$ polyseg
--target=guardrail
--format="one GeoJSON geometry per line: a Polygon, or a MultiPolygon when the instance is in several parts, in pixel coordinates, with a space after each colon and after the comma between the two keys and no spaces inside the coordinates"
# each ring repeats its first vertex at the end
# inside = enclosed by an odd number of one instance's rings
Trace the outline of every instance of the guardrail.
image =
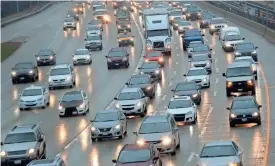
{"type": "Polygon", "coordinates": [[[211,3],[210,4],[227,11],[238,15],[248,19],[259,23],[273,30],[275,30],[275,12],[273,8],[254,2],[250,1],[207,1],[207,3],[211,3]]]}

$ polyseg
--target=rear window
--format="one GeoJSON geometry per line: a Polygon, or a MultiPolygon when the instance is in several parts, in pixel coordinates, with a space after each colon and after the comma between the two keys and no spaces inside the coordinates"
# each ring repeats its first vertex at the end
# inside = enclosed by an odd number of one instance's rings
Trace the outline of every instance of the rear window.
{"type": "Polygon", "coordinates": [[[224,24],[228,22],[224,19],[212,19],[211,22],[211,24],[224,24]]]}
{"type": "Polygon", "coordinates": [[[145,162],[151,159],[151,154],[149,149],[142,149],[138,150],[124,150],[120,152],[122,153],[120,153],[118,158],[118,162],[124,164],[128,163],[132,163],[145,162]]]}

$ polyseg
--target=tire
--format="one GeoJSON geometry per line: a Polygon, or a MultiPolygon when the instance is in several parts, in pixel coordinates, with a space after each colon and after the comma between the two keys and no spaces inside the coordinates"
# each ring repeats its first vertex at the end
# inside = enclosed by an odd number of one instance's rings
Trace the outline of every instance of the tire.
{"type": "Polygon", "coordinates": [[[76,27],[72,29],[74,30],[78,29],[76,28],[76,27]]]}
{"type": "Polygon", "coordinates": [[[226,91],[226,96],[229,97],[231,96],[231,92],[227,90],[226,91]]]}
{"type": "Polygon", "coordinates": [[[35,76],[30,80],[33,82],[35,82],[37,80],[35,76]]]}
{"type": "Polygon", "coordinates": [[[194,121],[191,122],[192,124],[196,124],[197,122],[197,114],[195,114],[194,119],[195,117],[194,121]]]}
{"type": "Polygon", "coordinates": [[[92,141],[96,141],[96,138],[91,138],[92,141]]]}
{"type": "Polygon", "coordinates": [[[66,31],[66,28],[63,28],[63,31],[66,31]]]}
{"type": "Polygon", "coordinates": [[[209,32],[211,36],[212,35],[215,34],[213,32],[209,32]]]}
{"type": "Polygon", "coordinates": [[[76,84],[75,80],[73,83],[74,87],[76,84]]]}
{"type": "Polygon", "coordinates": [[[129,68],[129,61],[126,66],[126,68],[129,68]]]}
{"type": "Polygon", "coordinates": [[[261,125],[261,118],[257,123],[258,126],[261,125]]]}
{"type": "Polygon", "coordinates": [[[119,47],[122,47],[121,43],[120,45],[119,43],[119,47]]]}
{"type": "Polygon", "coordinates": [[[107,69],[110,70],[112,68],[108,65],[107,64],[107,69]]]}
{"type": "Polygon", "coordinates": [[[45,105],[40,108],[45,109],[45,105]]]}
{"type": "Polygon", "coordinates": [[[12,84],[16,84],[18,82],[16,80],[12,80],[12,84]]]}
{"type": "Polygon", "coordinates": [[[24,108],[20,108],[19,108],[21,112],[22,110],[23,112],[24,108]]]}
{"type": "Polygon", "coordinates": [[[124,133],[123,133],[117,138],[122,139],[124,138],[124,133]]]}
{"type": "Polygon", "coordinates": [[[104,48],[102,46],[98,48],[101,50],[104,48]]]}
{"type": "Polygon", "coordinates": [[[174,156],[176,155],[176,146],[173,152],[171,152],[171,155],[174,156]]]}
{"type": "Polygon", "coordinates": [[[145,111],[141,113],[140,112],[140,117],[142,117],[142,119],[145,115],[145,111]]]}
{"type": "Polygon", "coordinates": [[[71,88],[73,88],[73,85],[68,86],[71,88]]]}
{"type": "Polygon", "coordinates": [[[235,127],[235,124],[231,122],[230,123],[230,127],[235,127]]]}
{"type": "Polygon", "coordinates": [[[256,93],[254,88],[252,91],[252,95],[255,95],[256,93]]]}
{"type": "Polygon", "coordinates": [[[60,119],[61,118],[65,117],[63,115],[59,115],[60,119]]]}
{"type": "Polygon", "coordinates": [[[255,79],[256,80],[258,80],[258,76],[256,74],[255,79]]]}

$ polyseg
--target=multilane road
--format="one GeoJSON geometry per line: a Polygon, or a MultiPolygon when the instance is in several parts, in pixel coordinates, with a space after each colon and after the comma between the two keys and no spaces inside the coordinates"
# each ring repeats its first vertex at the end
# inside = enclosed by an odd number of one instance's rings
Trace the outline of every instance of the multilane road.
{"type": "MultiPolygon", "coordinates": [[[[98,110],[115,107],[112,100],[132,74],[137,72],[136,68],[140,63],[141,55],[144,51],[141,33],[140,18],[134,13],[132,21],[132,32],[135,37],[135,47],[126,49],[130,52],[130,69],[107,70],[105,55],[109,52],[109,48],[118,47],[115,20],[113,16],[110,24],[104,26],[103,41],[103,51],[93,52],[93,64],[89,66],[81,66],[75,67],[77,79],[75,89],[81,89],[87,92],[90,102],[90,113],[85,116],[72,117],[60,119],[57,111],[58,100],[68,89],[55,90],[50,92],[50,106],[44,110],[38,109],[20,112],[17,106],[19,95],[23,89],[32,84],[22,84],[12,85],[10,79],[10,70],[15,63],[34,59],[34,54],[44,48],[51,48],[57,53],[57,63],[71,63],[72,55],[76,49],[84,47],[84,35],[86,26],[92,16],[92,9],[86,9],[85,13],[81,18],[76,31],[63,32],[62,27],[63,20],[67,12],[72,7],[72,3],[60,3],[40,14],[8,26],[2,29],[2,40],[9,40],[15,37],[28,40],[13,56],[2,63],[1,86],[2,90],[1,95],[2,99],[1,110],[2,141],[10,129],[16,124],[39,123],[46,136],[48,157],[53,157],[57,154],[61,154],[65,161],[70,166],[80,165],[85,166],[103,166],[112,165],[111,160],[116,157],[123,145],[127,143],[134,143],[135,137],[131,132],[137,130],[141,122],[141,118],[128,119],[128,135],[122,140],[109,140],[98,142],[91,142],[90,135],[89,120],[93,119],[98,110]]],[[[267,111],[265,84],[260,67],[256,94],[258,102],[263,105],[262,118],[262,126],[248,125],[230,129],[228,122],[228,112],[225,108],[233,99],[226,99],[225,88],[225,80],[222,76],[227,64],[232,61],[232,53],[224,53],[217,36],[210,36],[207,30],[203,30],[206,42],[213,48],[213,61],[211,79],[211,87],[202,91],[202,103],[198,111],[198,123],[194,125],[185,125],[180,127],[181,139],[181,147],[176,156],[163,155],[164,166],[172,166],[181,165],[188,166],[194,165],[196,160],[194,154],[198,153],[203,143],[213,140],[226,139],[231,139],[237,142],[244,151],[243,159],[244,165],[251,166],[263,165],[266,138],[267,118],[267,111]]],[[[173,32],[172,56],[165,59],[166,64],[162,71],[163,79],[157,86],[156,98],[152,100],[148,108],[149,113],[164,110],[172,95],[171,89],[180,81],[184,80],[183,74],[188,71],[188,59],[186,53],[182,50],[180,37],[177,32],[173,32]]],[[[248,40],[259,46],[259,58],[268,79],[272,83],[272,59],[268,58],[269,53],[275,52],[275,47],[252,32],[240,27],[241,34],[248,40]],[[266,62],[267,57],[270,61],[266,62]]],[[[34,85],[46,85],[48,79],[47,74],[51,67],[39,67],[40,80],[34,85]]],[[[112,11],[110,3],[108,5],[109,11],[112,11]]],[[[194,21],[194,28],[199,25],[194,21]]]]}

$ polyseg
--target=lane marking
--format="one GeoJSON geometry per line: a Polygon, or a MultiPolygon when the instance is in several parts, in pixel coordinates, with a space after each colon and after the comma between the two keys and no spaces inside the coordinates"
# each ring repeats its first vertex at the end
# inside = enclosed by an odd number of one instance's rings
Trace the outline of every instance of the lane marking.
{"type": "Polygon", "coordinates": [[[208,121],[209,117],[212,112],[214,107],[212,105],[209,109],[208,113],[204,122],[203,125],[204,126],[199,136],[200,136],[201,138],[202,134],[203,136],[206,130],[207,129],[206,124],[208,121]]]}
{"type": "Polygon", "coordinates": [[[179,56],[179,54],[176,55],[179,56]]]}
{"type": "Polygon", "coordinates": [[[54,37],[50,43],[47,48],[49,49],[56,39],[59,34],[63,28],[61,26],[56,33],[54,37]]]}
{"type": "Polygon", "coordinates": [[[215,97],[217,95],[217,91],[215,89],[214,94],[215,97]]]}
{"type": "Polygon", "coordinates": [[[219,73],[219,68],[216,68],[216,73],[219,73]]]}
{"type": "Polygon", "coordinates": [[[176,64],[179,64],[177,60],[176,64]]]}
{"type": "Polygon", "coordinates": [[[186,161],[191,162],[194,157],[195,153],[193,151],[188,158],[188,160],[186,161]]]}
{"type": "Polygon", "coordinates": [[[162,100],[165,100],[167,95],[163,95],[162,100]]]}
{"type": "Polygon", "coordinates": [[[216,78],[216,84],[218,84],[219,80],[220,79],[216,78]]]}
{"type": "Polygon", "coordinates": [[[170,82],[169,85],[170,88],[172,86],[172,82],[170,82]]]}

